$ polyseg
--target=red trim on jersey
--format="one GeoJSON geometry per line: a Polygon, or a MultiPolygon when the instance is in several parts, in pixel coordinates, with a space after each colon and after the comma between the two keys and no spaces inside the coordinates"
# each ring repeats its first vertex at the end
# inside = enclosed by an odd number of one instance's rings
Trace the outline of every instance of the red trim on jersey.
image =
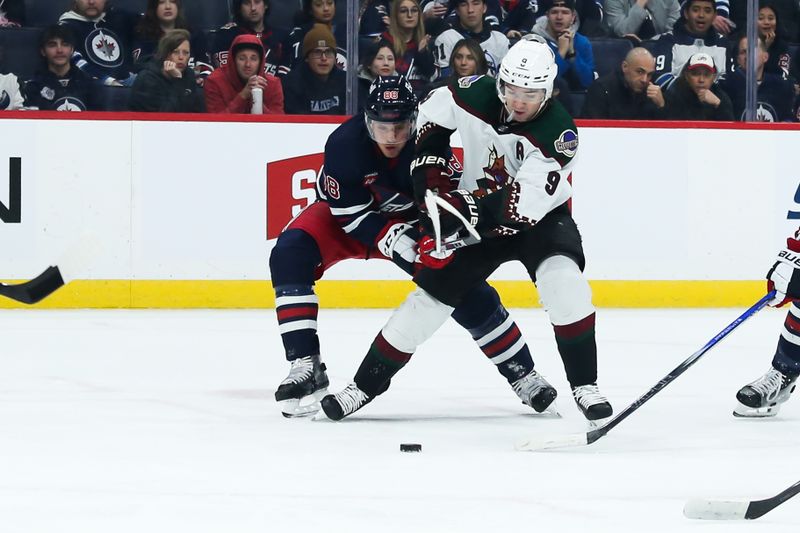
{"type": "Polygon", "coordinates": [[[595,313],[593,313],[588,316],[574,323],[560,326],[555,325],[553,326],[556,336],[557,336],[563,339],[569,339],[578,337],[594,328],[595,324],[595,313]]]}
{"type": "Polygon", "coordinates": [[[796,318],[789,312],[786,317],[784,325],[787,329],[791,330],[792,333],[796,334],[800,334],[800,319],[796,318]]]}

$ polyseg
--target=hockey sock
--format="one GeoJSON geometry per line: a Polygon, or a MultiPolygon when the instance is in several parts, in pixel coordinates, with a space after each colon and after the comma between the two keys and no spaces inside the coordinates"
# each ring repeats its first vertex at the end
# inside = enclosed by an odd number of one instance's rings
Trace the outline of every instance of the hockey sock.
{"type": "Polygon", "coordinates": [[[786,375],[793,376],[800,374],[800,309],[796,304],[792,304],[789,308],[784,324],[784,328],[780,336],[775,354],[771,365],[777,370],[786,375]]]}
{"type": "Polygon", "coordinates": [[[470,291],[459,306],[453,311],[452,316],[455,321],[467,330],[486,356],[510,384],[530,373],[534,366],[528,346],[515,322],[501,303],[496,291],[487,284],[483,284],[470,291]]]}
{"type": "Polygon", "coordinates": [[[276,298],[276,311],[279,329],[284,346],[286,357],[289,361],[299,358],[320,353],[320,345],[317,333],[318,299],[311,285],[283,285],[275,288],[276,298]]]}
{"type": "Polygon", "coordinates": [[[354,381],[359,388],[371,397],[375,397],[386,390],[392,377],[410,360],[412,354],[400,351],[387,342],[382,333],[379,333],[373,342],[367,354],[356,373],[354,381]]]}
{"type": "Polygon", "coordinates": [[[576,322],[565,325],[553,326],[557,344],[565,369],[568,381],[572,387],[596,383],[597,377],[597,353],[595,337],[595,312],[576,322]]]}

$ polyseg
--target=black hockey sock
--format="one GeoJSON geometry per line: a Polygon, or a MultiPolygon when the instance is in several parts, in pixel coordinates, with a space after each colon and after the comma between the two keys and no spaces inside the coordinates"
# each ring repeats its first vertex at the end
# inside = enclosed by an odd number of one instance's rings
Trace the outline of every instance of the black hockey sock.
{"type": "Polygon", "coordinates": [[[299,358],[320,353],[320,345],[317,333],[318,298],[310,285],[284,285],[275,287],[276,299],[276,311],[279,329],[285,350],[286,357],[289,361],[299,358]]]}
{"type": "Polygon", "coordinates": [[[354,381],[359,388],[371,397],[375,397],[386,390],[392,377],[410,360],[412,354],[399,351],[395,348],[379,333],[374,341],[356,373],[354,381]]]}
{"type": "Polygon", "coordinates": [[[572,387],[596,383],[597,377],[597,353],[595,337],[595,313],[592,314],[581,320],[568,325],[553,326],[557,344],[565,369],[568,381],[572,387]]]}

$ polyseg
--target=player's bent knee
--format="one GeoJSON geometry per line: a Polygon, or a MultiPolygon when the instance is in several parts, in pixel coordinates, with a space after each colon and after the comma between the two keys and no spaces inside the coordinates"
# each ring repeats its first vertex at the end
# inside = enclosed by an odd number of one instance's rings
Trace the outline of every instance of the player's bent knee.
{"type": "Polygon", "coordinates": [[[555,325],[564,325],[576,322],[592,314],[595,310],[591,300],[591,289],[584,275],[574,260],[566,256],[558,255],[545,259],[536,270],[536,284],[540,297],[541,304],[548,313],[551,323],[555,325]]]}
{"type": "Polygon", "coordinates": [[[453,308],[437,300],[421,288],[416,288],[392,315],[382,331],[383,337],[396,349],[406,353],[414,353],[419,345],[432,336],[452,313],[453,308]]]}
{"type": "Polygon", "coordinates": [[[287,230],[280,235],[270,255],[269,262],[271,277],[273,285],[279,285],[297,283],[314,283],[314,270],[321,261],[321,255],[316,241],[308,234],[301,230],[287,230]]]}

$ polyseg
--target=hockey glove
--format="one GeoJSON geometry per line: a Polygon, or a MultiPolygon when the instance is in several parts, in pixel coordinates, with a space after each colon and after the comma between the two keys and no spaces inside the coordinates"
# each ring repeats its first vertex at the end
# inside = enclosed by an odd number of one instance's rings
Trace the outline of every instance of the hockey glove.
{"type": "MultiPolygon", "coordinates": [[[[454,187],[451,181],[451,174],[447,159],[443,157],[435,155],[421,155],[412,161],[410,168],[414,189],[418,194],[428,189],[436,190],[442,193],[451,191],[454,187]]],[[[417,197],[417,201],[421,203],[422,199],[417,197]]]]}
{"type": "MultiPolygon", "coordinates": [[[[462,218],[457,215],[446,208],[439,208],[440,231],[443,238],[459,232],[461,229],[466,227],[465,221],[471,226],[472,230],[470,233],[474,233],[476,227],[480,222],[480,210],[475,197],[468,191],[462,189],[458,189],[451,192],[437,195],[439,199],[443,200],[453,208],[462,218]]],[[[429,233],[434,233],[435,229],[431,221],[428,204],[431,202],[426,202],[426,206],[423,210],[427,216],[421,217],[421,221],[425,230],[429,233]]]]}
{"type": "Polygon", "coordinates": [[[454,258],[454,250],[443,250],[436,253],[436,248],[435,239],[428,235],[424,235],[418,242],[419,262],[424,266],[431,269],[441,269],[451,262],[454,258]]]}
{"type": "Polygon", "coordinates": [[[776,295],[768,304],[774,307],[780,307],[791,301],[800,300],[800,241],[796,239],[800,233],[799,229],[794,238],[787,238],[787,247],[778,254],[777,260],[767,274],[768,286],[768,291],[776,290],[776,295]]]}
{"type": "Polygon", "coordinates": [[[416,240],[419,235],[418,231],[410,225],[402,222],[388,226],[385,230],[382,236],[378,239],[377,246],[380,252],[408,273],[413,275],[415,268],[415,264],[417,257],[417,244],[416,240]]]}

